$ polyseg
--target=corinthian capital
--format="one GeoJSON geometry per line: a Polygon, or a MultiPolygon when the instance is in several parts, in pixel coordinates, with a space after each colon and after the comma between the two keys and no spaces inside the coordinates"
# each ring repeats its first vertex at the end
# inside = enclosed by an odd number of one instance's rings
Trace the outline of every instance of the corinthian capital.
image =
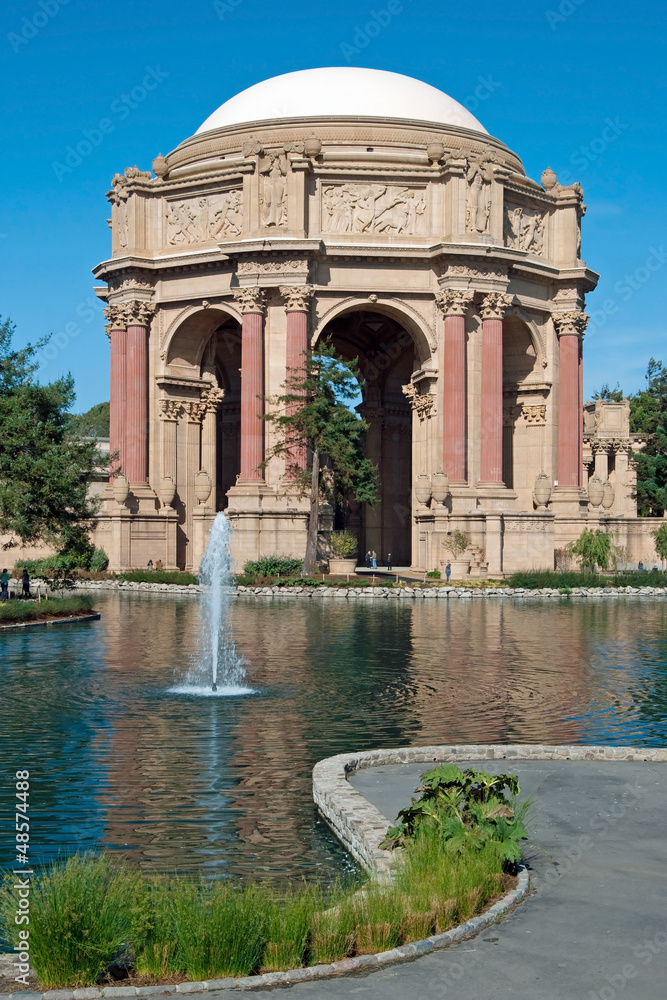
{"type": "Polygon", "coordinates": [[[474,291],[470,290],[446,289],[436,295],[436,300],[444,315],[447,316],[464,316],[468,308],[472,303],[474,299],[474,291]]]}
{"type": "Polygon", "coordinates": [[[113,330],[125,330],[127,324],[126,319],[126,313],[125,306],[121,304],[110,304],[104,308],[103,312],[107,321],[106,328],[106,332],[109,337],[113,330]]]}
{"type": "Polygon", "coordinates": [[[285,300],[285,306],[286,312],[308,312],[313,294],[313,287],[309,285],[296,286],[280,286],[280,292],[285,300]]]}
{"type": "Polygon", "coordinates": [[[559,338],[563,336],[576,336],[583,337],[589,318],[586,313],[579,311],[570,311],[568,312],[552,314],[553,321],[559,338]]]}
{"type": "Polygon", "coordinates": [[[493,292],[485,295],[481,302],[480,313],[483,319],[497,319],[501,320],[512,304],[512,296],[507,294],[493,292]]]}
{"type": "Polygon", "coordinates": [[[126,321],[128,326],[148,326],[155,311],[155,306],[153,303],[139,300],[132,300],[124,304],[126,312],[126,321]]]}
{"type": "Polygon", "coordinates": [[[182,412],[183,406],[182,401],[175,399],[166,397],[162,397],[158,400],[159,408],[159,413],[160,419],[170,421],[177,421],[182,412]]]}
{"type": "Polygon", "coordinates": [[[183,406],[187,415],[189,422],[194,424],[201,423],[206,414],[208,407],[206,403],[198,401],[188,400],[183,403],[183,406]]]}
{"type": "Polygon", "coordinates": [[[256,286],[254,287],[246,287],[235,289],[233,293],[236,300],[239,304],[242,314],[251,313],[259,313],[264,314],[266,309],[266,295],[262,288],[256,286]]]}
{"type": "Polygon", "coordinates": [[[204,389],[201,393],[201,403],[205,405],[208,412],[215,412],[224,398],[225,393],[223,389],[218,386],[211,385],[209,388],[204,389]]]}

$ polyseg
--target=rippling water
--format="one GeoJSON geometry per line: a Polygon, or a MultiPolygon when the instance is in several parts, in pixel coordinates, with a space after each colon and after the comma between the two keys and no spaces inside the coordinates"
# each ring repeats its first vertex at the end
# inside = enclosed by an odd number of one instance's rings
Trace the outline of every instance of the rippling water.
{"type": "MultiPolygon", "coordinates": [[[[0,759],[4,780],[0,795],[0,829],[13,830],[12,772],[22,767],[31,770],[32,861],[47,861],[83,849],[111,848],[146,869],[326,878],[350,865],[341,848],[313,812],[310,771],[317,760],[338,752],[413,744],[461,742],[551,742],[667,745],[667,601],[647,598],[606,601],[537,601],[364,602],[238,599],[231,606],[233,636],[255,694],[237,698],[188,696],[168,691],[184,678],[197,643],[198,607],[194,598],[148,594],[103,596],[96,600],[102,621],[57,629],[7,633],[0,638],[0,759]]],[[[9,833],[0,837],[0,864],[11,862],[9,833]]]]}

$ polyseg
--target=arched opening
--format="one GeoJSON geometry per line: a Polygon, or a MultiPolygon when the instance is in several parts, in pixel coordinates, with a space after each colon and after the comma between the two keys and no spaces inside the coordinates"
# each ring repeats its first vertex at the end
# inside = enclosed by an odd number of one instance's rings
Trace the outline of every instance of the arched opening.
{"type": "Polygon", "coordinates": [[[230,318],[215,331],[213,360],[215,376],[218,384],[224,391],[224,396],[218,410],[216,434],[216,449],[217,457],[216,480],[217,510],[223,510],[228,506],[227,492],[235,483],[240,471],[241,450],[240,429],[241,394],[241,325],[235,320],[230,318]]]}
{"type": "Polygon", "coordinates": [[[378,312],[358,310],[345,313],[331,320],[324,329],[322,339],[330,341],[341,356],[347,359],[357,358],[364,382],[357,410],[369,424],[365,442],[365,454],[378,466],[380,483],[379,502],[374,506],[351,503],[338,516],[359,538],[359,552],[376,551],[379,566],[385,565],[390,552],[394,565],[411,565],[412,411],[401,387],[409,382],[415,366],[415,345],[409,332],[394,319],[378,312]]]}
{"type": "Polygon", "coordinates": [[[503,321],[503,386],[504,402],[503,425],[503,481],[508,488],[529,494],[535,477],[541,470],[541,455],[542,439],[539,407],[543,400],[541,396],[535,398],[535,405],[529,405],[526,414],[520,399],[522,389],[534,372],[537,360],[537,350],[528,326],[518,315],[508,315],[503,321]]]}

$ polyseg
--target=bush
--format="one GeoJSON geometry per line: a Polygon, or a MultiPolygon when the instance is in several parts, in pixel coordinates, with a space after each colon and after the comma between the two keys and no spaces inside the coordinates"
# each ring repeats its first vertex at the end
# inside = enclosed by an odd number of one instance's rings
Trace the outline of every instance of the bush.
{"type": "Polygon", "coordinates": [[[512,588],[534,589],[549,588],[555,589],[609,586],[618,587],[667,587],[667,573],[659,570],[643,571],[621,571],[611,574],[586,573],[573,571],[563,572],[544,571],[540,572],[521,572],[513,574],[506,582],[512,588]]]}
{"type": "Polygon", "coordinates": [[[59,616],[66,617],[91,611],[93,606],[93,598],[87,595],[64,598],[58,598],[41,601],[12,600],[0,604],[0,625],[39,620],[46,617],[59,616]]]}
{"type": "Polygon", "coordinates": [[[118,575],[117,579],[120,581],[140,583],[176,584],[181,585],[198,584],[198,577],[189,572],[173,571],[175,572],[164,571],[132,570],[118,575]]]}
{"type": "Polygon", "coordinates": [[[257,577],[288,576],[299,572],[302,565],[302,560],[286,556],[273,555],[264,557],[256,561],[247,561],[243,568],[244,575],[248,577],[257,577]]]}
{"type": "Polygon", "coordinates": [[[356,556],[358,548],[358,541],[355,535],[345,529],[338,531],[333,531],[331,535],[331,547],[334,553],[337,558],[349,558],[356,556]]]}
{"type": "Polygon", "coordinates": [[[109,559],[105,552],[101,547],[94,550],[88,569],[92,572],[104,572],[107,568],[109,563],[109,559]]]}
{"type": "Polygon", "coordinates": [[[439,580],[441,579],[441,572],[437,570],[429,571],[426,575],[428,579],[432,579],[439,580]]]}
{"type": "Polygon", "coordinates": [[[468,534],[460,529],[455,530],[447,533],[446,537],[445,546],[452,554],[453,558],[456,559],[465,552],[470,543],[470,538],[468,534]]]}

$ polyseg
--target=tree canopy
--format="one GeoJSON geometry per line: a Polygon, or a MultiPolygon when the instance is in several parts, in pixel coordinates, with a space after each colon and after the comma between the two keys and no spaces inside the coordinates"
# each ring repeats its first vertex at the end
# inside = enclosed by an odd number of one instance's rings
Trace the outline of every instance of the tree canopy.
{"type": "Polygon", "coordinates": [[[331,345],[323,345],[313,354],[304,356],[302,367],[291,370],[282,393],[269,400],[270,409],[265,418],[278,429],[278,441],[269,449],[267,460],[278,455],[285,457],[287,476],[302,495],[310,497],[309,532],[302,573],[313,573],[317,558],[317,536],[320,498],[328,499],[335,506],[349,496],[361,502],[374,503],[377,499],[378,477],[376,466],[364,456],[363,439],[369,425],[345,404],[356,398],[361,380],[356,360],[347,361],[340,357],[331,345]],[[297,459],[306,452],[305,468],[297,459]]]}
{"type": "Polygon", "coordinates": [[[65,552],[89,548],[88,532],[95,522],[96,502],[88,494],[89,483],[105,462],[93,441],[84,441],[76,429],[70,410],[75,398],[73,379],[70,374],[45,385],[39,384],[34,378],[38,365],[36,354],[48,341],[48,336],[19,350],[12,347],[14,327],[10,320],[0,321],[0,531],[12,534],[25,543],[44,541],[65,552]]]}
{"type": "Polygon", "coordinates": [[[107,401],[95,405],[83,414],[78,414],[72,415],[72,424],[75,430],[83,437],[91,437],[108,438],[110,431],[110,403],[107,401]]]}

